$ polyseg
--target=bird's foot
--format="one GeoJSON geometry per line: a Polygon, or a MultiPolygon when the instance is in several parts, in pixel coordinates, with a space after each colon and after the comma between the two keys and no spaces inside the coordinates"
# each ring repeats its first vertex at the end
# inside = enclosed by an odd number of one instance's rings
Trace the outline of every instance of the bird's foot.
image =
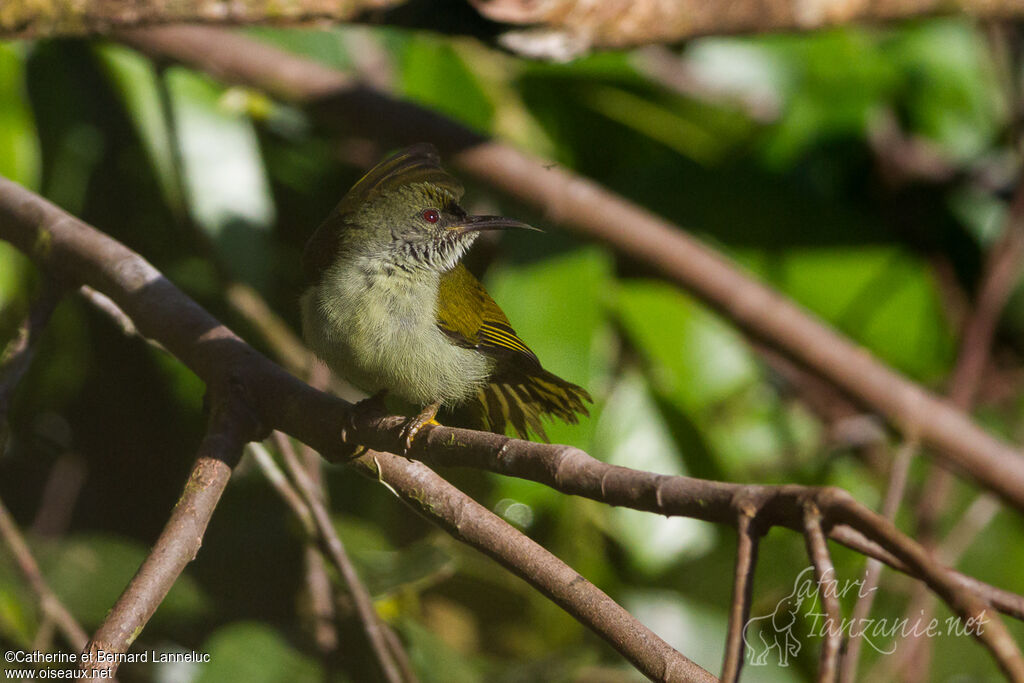
{"type": "Polygon", "coordinates": [[[414,418],[410,419],[408,423],[402,428],[402,436],[404,436],[405,455],[411,450],[414,440],[419,431],[428,424],[436,425],[440,424],[434,419],[440,407],[440,403],[436,402],[427,406],[414,418]]]}
{"type": "MultiPolygon", "coordinates": [[[[356,402],[349,411],[342,429],[342,438],[347,441],[350,435],[357,431],[356,426],[359,421],[383,416],[388,414],[387,408],[384,399],[387,393],[385,389],[371,396],[356,402]]],[[[366,446],[360,444],[354,446],[353,458],[361,456],[367,450],[366,446]]]]}

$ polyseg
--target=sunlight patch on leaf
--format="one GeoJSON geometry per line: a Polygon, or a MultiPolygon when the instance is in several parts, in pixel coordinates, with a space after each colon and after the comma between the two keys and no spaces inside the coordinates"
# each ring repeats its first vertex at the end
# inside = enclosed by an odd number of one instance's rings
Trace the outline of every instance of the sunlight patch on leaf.
{"type": "MultiPolygon", "coordinates": [[[[629,372],[621,379],[613,391],[599,421],[595,443],[599,448],[594,456],[610,464],[669,475],[685,475],[683,461],[661,414],[647,390],[645,380],[638,372],[629,372]]],[[[667,517],[622,507],[611,509],[613,537],[629,551],[628,556],[635,566],[648,574],[658,574],[682,558],[699,556],[709,551],[715,542],[716,534],[710,526],[696,520],[680,517],[667,517]]]]}

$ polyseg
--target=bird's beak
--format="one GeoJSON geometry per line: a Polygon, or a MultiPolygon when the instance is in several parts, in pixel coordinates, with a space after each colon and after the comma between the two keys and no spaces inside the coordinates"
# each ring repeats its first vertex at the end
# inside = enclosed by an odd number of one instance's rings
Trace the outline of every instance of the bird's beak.
{"type": "Polygon", "coordinates": [[[457,232],[460,234],[483,231],[506,229],[522,229],[536,231],[542,231],[537,228],[516,220],[498,216],[475,215],[477,216],[468,216],[461,224],[457,225],[449,226],[448,230],[457,232]]]}

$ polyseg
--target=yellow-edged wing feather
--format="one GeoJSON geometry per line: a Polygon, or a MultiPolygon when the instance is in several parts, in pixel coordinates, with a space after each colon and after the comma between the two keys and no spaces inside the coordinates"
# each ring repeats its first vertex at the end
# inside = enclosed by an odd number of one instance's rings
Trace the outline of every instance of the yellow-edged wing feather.
{"type": "Polygon", "coordinates": [[[516,334],[503,312],[488,294],[480,282],[460,263],[455,268],[441,276],[438,300],[438,326],[459,345],[499,352],[510,351],[539,366],[537,357],[516,334]]]}
{"type": "Polygon", "coordinates": [[[496,359],[496,367],[489,384],[479,390],[478,397],[481,418],[486,428],[502,434],[509,423],[521,438],[528,438],[530,431],[548,440],[540,419],[541,415],[552,415],[570,423],[578,422],[577,414],[589,415],[585,403],[592,400],[585,390],[544,370],[536,356],[516,334],[505,315],[479,282],[462,264],[442,275],[439,288],[437,325],[457,344],[487,353],[496,359]]]}

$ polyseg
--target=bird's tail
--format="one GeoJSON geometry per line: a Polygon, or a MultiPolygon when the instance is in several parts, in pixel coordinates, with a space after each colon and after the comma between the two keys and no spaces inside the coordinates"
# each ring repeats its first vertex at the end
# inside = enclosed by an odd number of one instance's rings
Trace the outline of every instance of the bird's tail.
{"type": "Polygon", "coordinates": [[[502,378],[487,385],[478,391],[481,417],[485,429],[503,435],[510,424],[519,438],[528,439],[531,432],[545,442],[549,441],[541,421],[541,416],[551,416],[572,424],[578,423],[578,414],[586,416],[590,414],[585,403],[593,402],[587,390],[540,369],[539,373],[502,378]]]}

